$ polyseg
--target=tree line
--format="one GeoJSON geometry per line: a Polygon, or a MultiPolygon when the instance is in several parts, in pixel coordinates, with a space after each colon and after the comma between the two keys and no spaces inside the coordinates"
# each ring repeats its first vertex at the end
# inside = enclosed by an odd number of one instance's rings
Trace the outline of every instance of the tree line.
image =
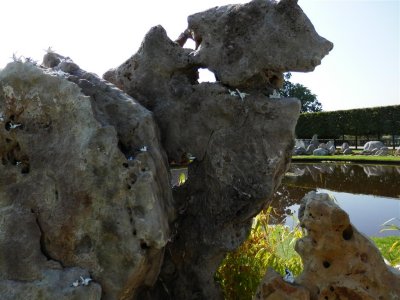
{"type": "Polygon", "coordinates": [[[326,112],[304,113],[300,115],[296,128],[296,137],[306,139],[310,138],[316,133],[320,139],[342,138],[344,135],[361,136],[365,136],[380,140],[382,135],[392,135],[393,137],[400,134],[400,105],[389,106],[359,109],[346,110],[326,112]]]}

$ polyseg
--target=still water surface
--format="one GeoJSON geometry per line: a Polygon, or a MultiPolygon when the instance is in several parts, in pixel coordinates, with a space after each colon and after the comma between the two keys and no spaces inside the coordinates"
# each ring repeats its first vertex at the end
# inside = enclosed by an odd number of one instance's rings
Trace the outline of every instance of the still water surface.
{"type": "MultiPolygon", "coordinates": [[[[400,166],[380,165],[362,165],[347,163],[293,163],[283,180],[282,184],[275,194],[272,204],[277,210],[279,215],[285,216],[291,211],[297,214],[300,202],[306,193],[313,191],[324,192],[333,196],[341,207],[349,214],[351,222],[356,226],[358,230],[369,236],[376,236],[399,235],[399,232],[393,231],[380,232],[383,223],[392,218],[400,218],[400,166]]],[[[293,218],[287,217],[285,222],[289,225],[293,225],[293,218]]],[[[395,220],[394,224],[400,225],[399,220],[395,220]]]]}
{"type": "MultiPolygon", "coordinates": [[[[290,211],[296,215],[301,201],[305,194],[311,191],[324,192],[333,195],[340,206],[349,214],[351,222],[356,226],[358,230],[369,236],[378,236],[399,235],[399,232],[393,231],[380,232],[383,223],[392,218],[400,218],[400,166],[382,165],[364,165],[348,163],[293,163],[274,196],[269,203],[275,208],[276,216],[276,222],[285,222],[292,227],[294,219],[287,216],[290,211]]],[[[180,174],[184,173],[187,178],[187,168],[171,170],[172,176],[172,186],[178,184],[180,174]]],[[[400,225],[398,220],[395,224],[400,225]]]]}

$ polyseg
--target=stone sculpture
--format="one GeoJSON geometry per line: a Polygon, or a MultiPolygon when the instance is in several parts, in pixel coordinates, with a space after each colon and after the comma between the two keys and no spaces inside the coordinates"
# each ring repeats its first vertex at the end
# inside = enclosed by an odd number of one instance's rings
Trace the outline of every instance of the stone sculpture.
{"type": "Polygon", "coordinates": [[[179,228],[174,239],[168,247],[158,286],[145,295],[150,298],[161,297],[173,299],[186,299],[197,298],[218,299],[222,296],[213,283],[213,275],[226,252],[235,249],[245,238],[250,227],[251,219],[258,211],[279,181],[291,154],[294,124],[299,108],[297,102],[291,99],[276,99],[268,97],[278,85],[285,70],[311,71],[332,47],[331,43],[318,36],[311,24],[295,1],[255,1],[242,5],[231,5],[216,8],[188,17],[189,28],[201,41],[198,50],[185,49],[170,40],[161,26],[151,28],[138,52],[117,68],[106,73],[104,78],[114,83],[154,113],[155,118],[160,128],[164,147],[170,161],[178,162],[189,153],[198,158],[189,168],[188,182],[174,192],[174,197],[181,213],[174,226],[179,228]],[[199,67],[213,71],[218,79],[217,83],[197,83],[199,67]],[[295,56],[286,55],[286,49],[298,49],[295,56]],[[274,145],[259,141],[275,139],[274,145]],[[270,22],[278,23],[272,26],[277,29],[272,32],[270,22]],[[307,47],[311,47],[313,56],[309,56],[307,47]],[[296,39],[291,38],[292,33],[297,35],[296,39]]]}
{"type": "Polygon", "coordinates": [[[300,255],[304,265],[304,270],[295,280],[293,284],[283,282],[269,271],[259,289],[259,295],[264,296],[256,299],[369,299],[400,299],[400,274],[393,268],[386,265],[379,251],[373,243],[352,225],[346,212],[341,209],[328,194],[319,194],[311,192],[303,198],[299,211],[300,226],[305,230],[306,235],[297,241],[295,248],[300,255]]]}
{"type": "Polygon", "coordinates": [[[73,299],[118,299],[221,299],[222,295],[213,278],[216,269],[226,253],[236,248],[247,237],[253,217],[260,211],[279,183],[287,168],[293,147],[294,131],[300,108],[299,100],[268,97],[280,86],[283,71],[311,71],[332,48],[332,43],[319,36],[295,0],[269,1],[255,0],[246,4],[219,7],[189,17],[189,29],[200,47],[195,51],[181,47],[184,43],[170,40],[161,26],[153,27],[146,36],[139,51],[119,67],[106,73],[103,77],[124,91],[90,73],[85,72],[69,58],[50,52],[45,57],[42,66],[18,62],[10,64],[0,73],[0,199],[3,233],[0,237],[0,250],[10,256],[9,260],[1,262],[0,294],[6,299],[28,298],[29,293],[51,298],[73,299]],[[197,159],[189,166],[187,183],[171,191],[168,163],[186,161],[189,153],[197,159]],[[219,83],[198,83],[198,68],[208,68],[215,73],[219,83]]]}

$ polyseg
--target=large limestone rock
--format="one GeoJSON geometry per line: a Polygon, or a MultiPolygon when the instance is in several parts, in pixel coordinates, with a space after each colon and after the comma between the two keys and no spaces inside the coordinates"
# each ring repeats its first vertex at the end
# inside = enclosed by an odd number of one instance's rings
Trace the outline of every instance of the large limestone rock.
{"type": "Polygon", "coordinates": [[[287,168],[293,147],[294,129],[301,105],[297,99],[278,99],[268,96],[281,85],[283,71],[311,71],[332,48],[332,44],[319,36],[294,0],[272,1],[256,0],[248,4],[220,7],[189,17],[189,30],[201,47],[196,52],[182,47],[169,39],[161,26],[153,27],[146,36],[139,51],[119,67],[106,73],[103,77],[128,93],[131,98],[111,84],[83,70],[68,58],[51,52],[46,55],[41,68],[25,63],[11,63],[0,75],[0,178],[1,231],[0,250],[11,259],[1,261],[0,294],[12,299],[39,295],[46,299],[100,299],[125,299],[221,299],[222,295],[213,279],[215,271],[226,253],[240,245],[249,233],[252,220],[275,190],[287,168]],[[189,167],[187,183],[175,189],[173,202],[167,162],[186,162],[189,155],[197,157],[189,167]],[[208,68],[217,74],[219,83],[198,83],[198,68],[208,68]],[[78,274],[94,280],[87,286],[70,286],[78,274]]]}
{"type": "Polygon", "coordinates": [[[224,6],[189,17],[189,28],[201,45],[197,52],[184,48],[170,40],[161,26],[153,27],[146,36],[138,52],[118,67],[105,73],[103,77],[115,84],[152,111],[161,131],[162,141],[169,160],[175,162],[186,161],[189,154],[197,158],[189,167],[187,183],[174,190],[174,198],[179,215],[174,225],[176,229],[172,241],[168,246],[159,281],[154,289],[143,292],[139,297],[153,299],[220,299],[222,295],[213,281],[214,273],[227,251],[232,250],[242,243],[248,234],[253,216],[260,211],[279,183],[287,167],[293,147],[294,130],[300,107],[296,99],[274,99],[269,97],[271,90],[277,87],[283,71],[294,70],[311,71],[332,48],[332,44],[318,36],[311,24],[294,1],[281,1],[280,5],[270,1],[254,1],[244,5],[224,6]],[[199,67],[214,71],[220,83],[197,83],[199,67]]]}
{"type": "Polygon", "coordinates": [[[305,287],[310,291],[311,299],[400,299],[400,275],[395,273],[393,269],[386,265],[379,251],[372,242],[352,225],[346,212],[341,209],[327,194],[318,194],[311,192],[304,197],[299,212],[300,225],[306,230],[307,235],[301,239],[297,241],[295,249],[300,255],[304,264],[304,272],[296,279],[296,283],[305,287]]]}
{"type": "Polygon", "coordinates": [[[321,63],[321,59],[332,49],[333,44],[317,34],[311,22],[297,4],[297,0],[282,0],[278,3],[267,0],[255,0],[248,3],[217,7],[192,15],[188,17],[188,28],[193,31],[195,39],[200,45],[199,50],[195,52],[193,58],[196,64],[205,66],[215,73],[216,77],[224,84],[235,87],[246,87],[251,86],[279,88],[279,84],[283,82],[282,73],[289,71],[297,71],[304,72],[313,71],[315,67],[321,63]]]}
{"type": "Polygon", "coordinates": [[[15,62],[8,65],[0,74],[0,205],[1,209],[0,250],[4,259],[0,260],[0,292],[2,299],[101,299],[130,299],[136,295],[140,286],[153,285],[158,275],[163,258],[163,249],[169,237],[169,222],[173,219],[172,196],[169,187],[169,176],[163,152],[160,146],[158,132],[151,113],[112,85],[84,71],[67,59],[50,53],[45,58],[45,65],[54,69],[44,69],[28,63],[15,62]],[[71,284],[81,277],[94,279],[89,285],[75,287],[71,284]],[[149,151],[139,151],[145,145],[149,151]]]}
{"type": "Polygon", "coordinates": [[[169,297],[176,299],[191,299],[196,298],[217,299],[221,296],[214,283],[213,276],[226,251],[235,249],[246,237],[253,217],[263,207],[265,199],[274,191],[286,169],[293,145],[293,133],[300,107],[297,99],[270,99],[262,91],[254,89],[242,98],[221,84],[201,83],[192,80],[197,76],[197,70],[188,64],[189,51],[180,47],[168,38],[163,28],[155,27],[147,35],[139,52],[118,68],[105,74],[106,79],[112,80],[150,109],[152,110],[161,130],[164,146],[170,161],[180,161],[189,153],[198,159],[189,166],[189,176],[186,184],[175,191],[175,201],[180,214],[175,224],[177,232],[167,250],[158,291],[163,296],[155,296],[154,291],[149,292],[148,298],[169,297]],[[155,67],[153,61],[162,56],[162,63],[155,67]],[[148,78],[157,78],[149,82],[148,78]]]}

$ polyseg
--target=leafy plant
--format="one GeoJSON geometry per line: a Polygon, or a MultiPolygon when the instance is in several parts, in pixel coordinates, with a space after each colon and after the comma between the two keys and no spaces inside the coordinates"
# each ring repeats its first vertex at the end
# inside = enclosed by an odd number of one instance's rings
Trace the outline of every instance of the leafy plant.
{"type": "MultiPolygon", "coordinates": [[[[376,238],[375,237],[374,242],[375,242],[385,258],[393,265],[400,264],[400,237],[396,236],[392,236],[394,237],[376,238]]],[[[385,228],[380,230],[380,232],[389,231],[396,231],[400,233],[400,226],[393,224],[396,220],[400,221],[398,218],[392,218],[381,225],[385,228]]]]}
{"type": "Polygon", "coordinates": [[[268,267],[272,268],[283,275],[285,274],[285,268],[290,269],[294,275],[298,275],[302,270],[302,265],[300,256],[294,250],[294,242],[303,235],[298,226],[293,229],[281,224],[275,225],[270,225],[272,208],[270,206],[268,209],[260,213],[255,219],[248,239],[235,251],[228,254],[217,271],[216,278],[223,288],[225,299],[252,299],[268,267]]]}
{"type": "Polygon", "coordinates": [[[186,181],[186,177],[185,173],[180,173],[179,175],[178,182],[178,186],[179,186],[183,185],[186,181]]]}

